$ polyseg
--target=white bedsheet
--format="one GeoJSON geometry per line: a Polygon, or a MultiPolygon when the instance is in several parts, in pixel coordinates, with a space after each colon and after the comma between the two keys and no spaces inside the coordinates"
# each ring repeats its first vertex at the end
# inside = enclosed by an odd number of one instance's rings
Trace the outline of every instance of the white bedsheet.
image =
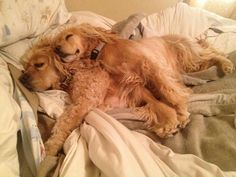
{"type": "Polygon", "coordinates": [[[95,109],[86,116],[85,122],[81,125],[80,129],[75,130],[67,140],[64,146],[64,149],[67,154],[60,171],[60,176],[67,177],[97,177],[101,176],[112,177],[162,177],[194,177],[192,176],[201,177],[199,176],[213,177],[236,176],[236,173],[230,172],[225,173],[213,164],[206,162],[195,156],[189,154],[183,155],[174,153],[168,148],[156,143],[144,135],[130,130],[113,118],[97,109],[95,109]]]}
{"type": "MultiPolygon", "coordinates": [[[[26,49],[28,49],[32,43],[33,39],[24,39],[26,40],[21,40],[11,45],[1,49],[0,54],[0,58],[6,66],[5,68],[0,68],[0,70],[5,69],[5,73],[9,73],[9,76],[3,75],[0,79],[0,83],[4,83],[4,80],[8,79],[9,84],[7,85],[11,90],[8,101],[6,98],[2,99],[3,103],[8,102],[9,98],[14,104],[6,106],[8,108],[2,107],[2,109],[12,114],[14,113],[14,109],[18,108],[21,111],[13,118],[17,120],[17,129],[12,128],[11,133],[16,135],[17,131],[20,130],[25,158],[29,168],[32,174],[36,175],[37,168],[42,160],[44,156],[43,149],[43,144],[37,125],[36,119],[34,115],[33,111],[30,105],[20,90],[16,85],[13,85],[13,80],[10,75],[8,68],[7,63],[10,63],[20,70],[24,67],[19,62],[26,49]],[[15,100],[13,97],[13,89],[14,91],[15,100]]],[[[3,115],[1,110],[1,120],[7,119],[9,121],[13,119],[12,116],[3,115]]],[[[15,145],[11,145],[15,148],[15,154],[17,154],[16,147],[15,145]]],[[[7,89],[5,87],[5,93],[3,91],[2,94],[5,94],[7,89]]],[[[5,129],[5,124],[1,124],[0,126],[4,126],[5,129]]],[[[7,146],[10,147],[10,145],[7,146]]],[[[19,163],[18,166],[19,169],[19,163]]],[[[17,162],[18,164],[18,159],[17,162]]]]}
{"type": "Polygon", "coordinates": [[[7,65],[0,57],[0,107],[1,111],[0,118],[0,153],[0,176],[17,177],[19,176],[19,172],[18,155],[16,150],[17,136],[17,131],[19,128],[19,124],[18,119],[19,121],[21,113],[19,107],[13,98],[13,85],[9,71],[7,67],[7,65]]]}

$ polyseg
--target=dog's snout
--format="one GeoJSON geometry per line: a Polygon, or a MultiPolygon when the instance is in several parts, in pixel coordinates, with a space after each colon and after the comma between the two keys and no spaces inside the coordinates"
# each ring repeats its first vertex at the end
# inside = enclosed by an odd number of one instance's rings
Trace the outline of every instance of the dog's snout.
{"type": "Polygon", "coordinates": [[[79,54],[80,52],[79,48],[78,50],[77,48],[76,53],[79,54]]]}
{"type": "Polygon", "coordinates": [[[21,75],[19,79],[22,84],[26,84],[27,83],[29,79],[29,75],[25,73],[21,75]]]}
{"type": "Polygon", "coordinates": [[[59,45],[58,44],[55,48],[55,52],[58,54],[61,53],[61,46],[59,45]]]}
{"type": "Polygon", "coordinates": [[[33,88],[30,83],[30,75],[25,73],[21,75],[19,79],[22,84],[27,88],[30,90],[33,90],[33,88]]]}

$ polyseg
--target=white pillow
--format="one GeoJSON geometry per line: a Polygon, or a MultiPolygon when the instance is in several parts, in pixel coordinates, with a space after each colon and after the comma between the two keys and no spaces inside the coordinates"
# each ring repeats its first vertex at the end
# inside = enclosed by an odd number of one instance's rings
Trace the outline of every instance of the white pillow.
{"type": "Polygon", "coordinates": [[[72,15],[70,19],[69,23],[73,25],[84,23],[88,23],[95,26],[102,27],[106,29],[111,29],[112,27],[115,23],[115,21],[113,20],[98,14],[94,13],[90,11],[74,11],[76,12],[72,12],[72,15]]]}
{"type": "Polygon", "coordinates": [[[2,0],[0,4],[1,11],[0,14],[0,46],[4,46],[24,38],[29,37],[35,36],[45,31],[49,27],[56,24],[60,24],[64,23],[69,19],[70,15],[65,7],[64,0],[6,0],[2,0]]]}

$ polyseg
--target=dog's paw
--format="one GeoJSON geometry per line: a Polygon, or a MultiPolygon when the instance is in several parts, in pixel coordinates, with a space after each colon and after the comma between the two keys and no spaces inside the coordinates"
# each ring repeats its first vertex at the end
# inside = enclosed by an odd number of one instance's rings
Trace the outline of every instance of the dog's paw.
{"type": "Polygon", "coordinates": [[[179,123],[178,127],[182,129],[185,128],[190,121],[189,115],[191,115],[187,112],[184,114],[177,114],[177,118],[179,122],[179,123]]]}
{"type": "Polygon", "coordinates": [[[150,129],[155,132],[159,137],[163,138],[167,138],[172,136],[178,132],[180,128],[179,129],[180,125],[180,122],[176,119],[178,118],[175,118],[171,119],[167,119],[163,121],[162,122],[157,124],[150,129]]]}
{"type": "Polygon", "coordinates": [[[182,129],[186,127],[190,121],[190,119],[188,118],[180,122],[181,123],[177,126],[182,129]]]}
{"type": "Polygon", "coordinates": [[[185,104],[181,103],[183,104],[179,104],[175,107],[177,114],[177,119],[179,122],[179,123],[178,127],[182,129],[186,127],[186,126],[190,121],[190,113],[189,113],[187,108],[187,104],[185,104]]]}
{"type": "Polygon", "coordinates": [[[186,119],[180,122],[180,125],[179,123],[178,128],[183,129],[189,124],[190,120],[189,118],[186,119]]]}
{"type": "Polygon", "coordinates": [[[133,112],[137,117],[140,121],[144,122],[144,127],[148,128],[146,129],[152,129],[150,128],[159,123],[156,113],[150,105],[148,105],[141,107],[137,107],[133,109],[133,112]]]}
{"type": "Polygon", "coordinates": [[[178,133],[179,129],[178,126],[179,128],[179,124],[177,123],[173,124],[173,123],[171,124],[170,123],[160,126],[156,126],[152,128],[152,132],[153,131],[161,138],[166,138],[171,137],[175,134],[178,133]]]}
{"type": "Polygon", "coordinates": [[[234,70],[234,64],[229,60],[227,61],[225,61],[222,65],[222,69],[225,74],[231,74],[234,70]]]}

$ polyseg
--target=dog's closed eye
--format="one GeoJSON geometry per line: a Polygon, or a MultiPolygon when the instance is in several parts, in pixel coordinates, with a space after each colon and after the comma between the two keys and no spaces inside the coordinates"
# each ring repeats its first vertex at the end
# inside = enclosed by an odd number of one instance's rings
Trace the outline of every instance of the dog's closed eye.
{"type": "Polygon", "coordinates": [[[45,63],[36,63],[35,62],[34,67],[39,69],[43,67],[45,63]]]}
{"type": "Polygon", "coordinates": [[[66,34],[65,40],[67,40],[74,35],[72,34],[68,34],[67,36],[66,34]]]}

